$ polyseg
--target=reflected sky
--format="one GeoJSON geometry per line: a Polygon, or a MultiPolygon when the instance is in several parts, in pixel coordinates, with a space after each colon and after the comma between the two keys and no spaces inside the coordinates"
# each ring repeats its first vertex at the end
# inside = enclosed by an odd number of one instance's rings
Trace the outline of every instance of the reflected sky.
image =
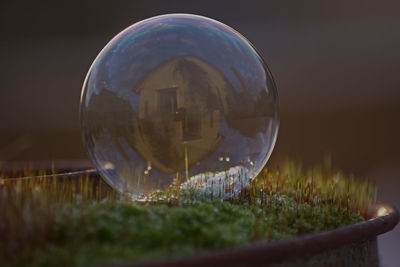
{"type": "Polygon", "coordinates": [[[180,56],[191,55],[200,58],[215,66],[218,70],[222,72],[236,90],[242,90],[239,82],[232,71],[232,67],[238,69],[250,88],[254,88],[251,92],[254,98],[261,89],[266,90],[266,75],[262,62],[256,52],[243,37],[227,26],[209,19],[198,16],[177,15],[173,16],[161,16],[150,20],[146,20],[125,30],[108,44],[93,65],[92,74],[102,79],[97,79],[90,85],[95,93],[99,93],[104,87],[117,93],[119,97],[129,98],[135,108],[138,101],[137,96],[131,94],[132,87],[141,80],[144,75],[161,63],[180,56]]]}

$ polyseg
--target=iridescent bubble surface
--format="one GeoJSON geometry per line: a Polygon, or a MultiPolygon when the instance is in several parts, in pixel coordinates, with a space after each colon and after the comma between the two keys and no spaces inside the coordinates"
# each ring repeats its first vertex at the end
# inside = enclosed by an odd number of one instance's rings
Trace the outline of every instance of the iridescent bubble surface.
{"type": "Polygon", "coordinates": [[[81,121],[83,136],[88,153],[95,166],[107,183],[119,191],[128,193],[136,199],[158,190],[165,190],[173,183],[185,188],[195,184],[207,185],[203,177],[208,177],[213,184],[219,184],[229,176],[233,180],[241,177],[241,187],[247,185],[264,167],[274,147],[279,123],[277,91],[271,75],[261,56],[248,40],[231,28],[217,21],[201,16],[182,14],[171,14],[151,18],[132,25],[113,38],[100,53],[92,64],[83,86],[81,100],[81,121]]]}

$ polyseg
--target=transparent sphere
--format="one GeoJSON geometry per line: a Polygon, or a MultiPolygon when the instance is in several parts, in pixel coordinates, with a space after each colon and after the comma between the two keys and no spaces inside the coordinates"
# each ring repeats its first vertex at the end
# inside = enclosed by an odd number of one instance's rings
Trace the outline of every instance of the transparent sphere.
{"type": "Polygon", "coordinates": [[[248,40],[230,27],[209,18],[185,14],[171,14],[151,18],[132,25],[113,38],[100,53],[92,64],[84,83],[81,100],[81,125],[87,151],[94,165],[106,182],[118,191],[128,193],[134,198],[140,198],[158,190],[163,190],[178,185],[182,189],[197,186],[221,191],[221,185],[226,191],[236,192],[248,184],[264,167],[274,147],[279,124],[277,91],[272,77],[260,54],[248,40]],[[219,188],[211,187],[218,184],[219,188]]]}

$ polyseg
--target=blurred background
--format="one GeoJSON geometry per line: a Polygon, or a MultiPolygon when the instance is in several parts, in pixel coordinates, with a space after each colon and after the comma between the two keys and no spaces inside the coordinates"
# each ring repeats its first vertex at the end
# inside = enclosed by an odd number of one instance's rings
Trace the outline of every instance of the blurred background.
{"type": "MultiPolygon", "coordinates": [[[[94,58],[111,38],[126,27],[144,18],[167,13],[192,13],[214,18],[236,29],[244,35],[261,51],[275,78],[280,96],[281,126],[276,147],[270,162],[278,162],[286,158],[301,160],[305,166],[321,163],[326,155],[330,155],[333,167],[358,176],[375,180],[379,187],[378,200],[400,206],[400,51],[400,3],[396,1],[232,1],[76,1],[7,1],[0,4],[0,164],[6,165],[10,162],[32,160],[88,160],[81,139],[79,125],[79,102],[82,83],[94,58]]],[[[400,244],[400,229],[379,238],[382,266],[396,266],[400,259],[398,248],[400,244]]]]}

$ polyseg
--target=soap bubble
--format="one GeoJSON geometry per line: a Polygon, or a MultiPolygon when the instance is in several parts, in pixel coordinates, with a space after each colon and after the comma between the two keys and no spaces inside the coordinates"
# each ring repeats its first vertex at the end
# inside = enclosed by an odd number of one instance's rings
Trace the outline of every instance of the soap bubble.
{"type": "Polygon", "coordinates": [[[89,156],[98,171],[108,184],[120,192],[128,193],[133,199],[141,199],[156,191],[178,186],[182,189],[201,188],[206,194],[224,191],[228,197],[244,188],[264,167],[274,147],[279,123],[278,112],[278,97],[273,79],[260,54],[248,40],[231,28],[219,22],[205,17],[185,14],[171,14],[151,18],[132,25],[113,38],[100,53],[92,64],[84,83],[81,100],[81,121],[83,136],[89,156]]]}

